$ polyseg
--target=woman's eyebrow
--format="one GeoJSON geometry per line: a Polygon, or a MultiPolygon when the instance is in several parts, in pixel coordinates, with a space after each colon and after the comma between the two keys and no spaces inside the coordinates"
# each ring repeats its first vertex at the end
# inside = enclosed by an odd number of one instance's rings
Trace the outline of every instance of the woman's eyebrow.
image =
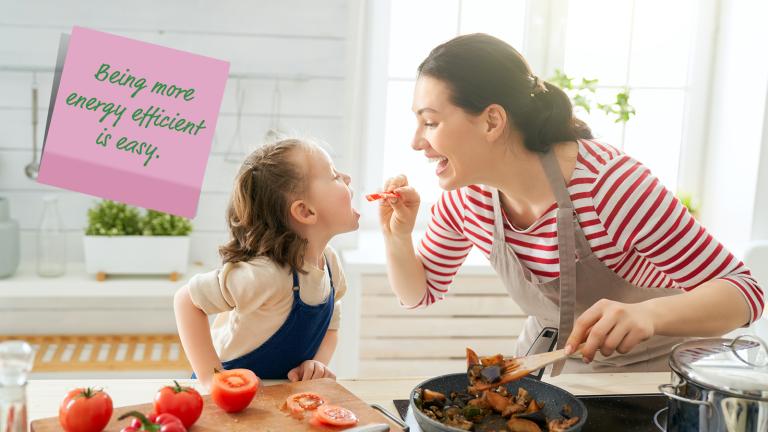
{"type": "Polygon", "coordinates": [[[424,112],[438,113],[438,111],[432,108],[427,107],[423,107],[425,108],[422,108],[417,111],[416,112],[417,115],[421,115],[424,112]]]}

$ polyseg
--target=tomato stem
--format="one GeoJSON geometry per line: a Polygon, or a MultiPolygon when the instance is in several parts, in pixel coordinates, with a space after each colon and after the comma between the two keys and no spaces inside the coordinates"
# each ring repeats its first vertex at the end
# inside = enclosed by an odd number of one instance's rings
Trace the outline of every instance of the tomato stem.
{"type": "Polygon", "coordinates": [[[142,413],[138,411],[130,411],[120,416],[117,420],[122,420],[129,417],[134,417],[138,419],[142,424],[141,431],[156,432],[161,430],[161,426],[153,423],[142,413]]]}

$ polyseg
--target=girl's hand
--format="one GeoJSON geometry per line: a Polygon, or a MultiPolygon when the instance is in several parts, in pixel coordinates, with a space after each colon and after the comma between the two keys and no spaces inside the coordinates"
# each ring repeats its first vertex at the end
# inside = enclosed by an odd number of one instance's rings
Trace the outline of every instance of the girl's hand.
{"type": "Polygon", "coordinates": [[[583,342],[587,342],[581,350],[584,361],[589,364],[593,359],[598,348],[602,355],[607,357],[616,352],[623,354],[630,352],[637,344],[655,335],[655,330],[651,313],[648,309],[648,303],[629,304],[603,299],[594,304],[575,320],[573,330],[566,344],[566,351],[571,352],[583,342]]]}
{"type": "Polygon", "coordinates": [[[393,192],[399,194],[400,198],[381,199],[380,204],[380,221],[382,232],[386,235],[410,235],[413,231],[420,202],[420,196],[413,187],[408,186],[407,178],[402,174],[387,180],[384,185],[384,192],[393,192]]]}
{"type": "Polygon", "coordinates": [[[335,374],[324,364],[322,362],[315,360],[306,360],[297,367],[288,372],[287,378],[292,382],[323,378],[336,378],[335,374]]]}

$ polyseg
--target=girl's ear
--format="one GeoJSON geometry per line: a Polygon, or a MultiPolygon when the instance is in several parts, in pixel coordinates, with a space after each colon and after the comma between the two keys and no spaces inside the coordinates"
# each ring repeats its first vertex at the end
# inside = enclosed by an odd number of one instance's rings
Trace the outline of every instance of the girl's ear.
{"type": "Polygon", "coordinates": [[[485,134],[488,140],[492,142],[497,140],[503,133],[507,124],[507,117],[505,109],[497,104],[490,104],[484,111],[485,134]]]}
{"type": "Polygon", "coordinates": [[[306,202],[302,200],[297,200],[292,203],[290,207],[290,213],[293,218],[298,222],[302,224],[309,225],[314,225],[317,221],[317,215],[313,207],[306,202]]]}

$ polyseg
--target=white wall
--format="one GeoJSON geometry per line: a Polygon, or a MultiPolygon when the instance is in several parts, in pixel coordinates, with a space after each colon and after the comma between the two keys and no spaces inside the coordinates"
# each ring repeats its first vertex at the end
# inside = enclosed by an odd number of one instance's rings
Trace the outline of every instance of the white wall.
{"type": "Polygon", "coordinates": [[[335,163],[343,170],[356,174],[356,149],[348,129],[350,112],[349,77],[354,65],[350,60],[350,16],[354,17],[348,0],[326,0],[240,1],[232,0],[162,1],[137,0],[128,4],[90,0],[64,3],[54,0],[25,1],[19,0],[0,0],[0,159],[0,195],[10,198],[12,216],[22,226],[22,262],[34,260],[34,235],[42,210],[42,195],[52,192],[59,194],[61,218],[68,238],[67,252],[69,261],[82,261],[81,236],[86,223],[86,210],[96,198],[39,184],[24,176],[24,166],[31,161],[31,87],[34,76],[27,69],[46,70],[35,74],[40,87],[38,141],[41,147],[59,35],[79,25],[231,61],[230,73],[256,76],[239,82],[246,93],[241,135],[242,146],[234,145],[236,118],[235,92],[239,80],[232,78],[228,81],[212,151],[206,172],[192,239],[192,260],[214,265],[217,261],[216,246],[226,240],[224,214],[232,180],[240,163],[224,160],[231,147],[233,153],[228,159],[241,159],[246,152],[258,145],[272,121],[272,101],[276,78],[280,79],[281,104],[280,123],[281,128],[308,132],[332,144],[335,163]]]}
{"type": "Polygon", "coordinates": [[[765,196],[768,192],[765,179],[758,188],[759,172],[768,170],[768,161],[760,164],[761,156],[765,159],[768,147],[764,137],[764,124],[766,117],[766,96],[768,89],[768,58],[765,54],[765,42],[768,38],[768,26],[764,25],[768,13],[768,3],[762,0],[744,0],[740,1],[721,1],[718,27],[710,112],[709,116],[710,124],[704,169],[702,203],[702,219],[712,234],[740,257],[752,238],[768,222],[754,217],[766,214],[765,196]]]}

